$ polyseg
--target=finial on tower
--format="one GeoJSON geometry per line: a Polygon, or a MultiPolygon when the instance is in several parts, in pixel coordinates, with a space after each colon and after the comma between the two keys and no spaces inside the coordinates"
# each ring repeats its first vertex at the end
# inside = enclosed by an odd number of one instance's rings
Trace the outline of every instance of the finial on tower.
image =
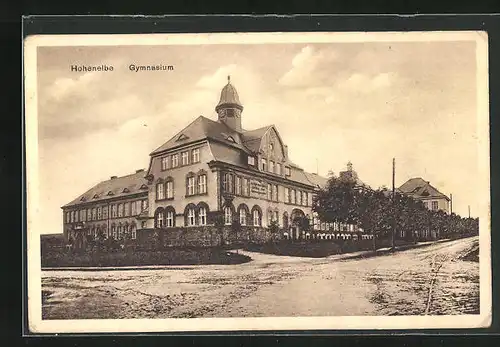
{"type": "Polygon", "coordinates": [[[352,163],[349,161],[347,164],[347,169],[348,171],[352,171],[353,167],[352,163]]]}
{"type": "Polygon", "coordinates": [[[228,84],[230,83],[230,75],[227,76],[228,84]]]}

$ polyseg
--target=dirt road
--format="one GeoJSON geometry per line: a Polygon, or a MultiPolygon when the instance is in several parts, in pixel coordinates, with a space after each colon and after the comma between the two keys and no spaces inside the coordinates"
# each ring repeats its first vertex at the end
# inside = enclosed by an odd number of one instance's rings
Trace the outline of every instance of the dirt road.
{"type": "Polygon", "coordinates": [[[338,256],[320,259],[281,257],[246,252],[255,260],[242,265],[165,267],[159,269],[116,271],[42,271],[43,311],[44,319],[127,318],[208,317],[248,317],[271,316],[370,315],[475,314],[479,313],[479,263],[461,260],[462,256],[478,245],[477,237],[459,240],[441,243],[388,255],[362,259],[344,259],[338,256]]]}

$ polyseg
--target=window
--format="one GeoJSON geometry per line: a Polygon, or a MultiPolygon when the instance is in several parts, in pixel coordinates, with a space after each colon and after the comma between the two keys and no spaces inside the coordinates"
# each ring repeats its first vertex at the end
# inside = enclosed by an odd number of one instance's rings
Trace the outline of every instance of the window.
{"type": "Polygon", "coordinates": [[[148,201],[149,200],[145,199],[143,200],[142,201],[142,210],[146,210],[148,207],[148,201]]]}
{"type": "Polygon", "coordinates": [[[270,161],[269,164],[269,171],[273,173],[274,173],[274,161],[270,161]]]}
{"type": "Polygon", "coordinates": [[[198,148],[192,150],[192,162],[195,163],[196,163],[200,161],[200,149],[198,148]]]}
{"type": "Polygon", "coordinates": [[[66,223],[69,223],[71,219],[70,212],[66,212],[66,223]]]}
{"type": "Polygon", "coordinates": [[[242,178],[242,194],[245,196],[249,196],[249,186],[248,179],[246,178],[242,178]]]}
{"type": "Polygon", "coordinates": [[[271,152],[274,150],[274,144],[272,143],[270,143],[269,148],[271,152]]]}
{"type": "Polygon", "coordinates": [[[161,170],[164,171],[168,169],[169,169],[169,157],[167,156],[168,157],[163,157],[161,160],[161,170]]]}
{"type": "Polygon", "coordinates": [[[255,166],[255,158],[252,156],[248,156],[248,164],[253,166],[254,164],[255,166]]]}
{"type": "Polygon", "coordinates": [[[279,175],[281,175],[281,165],[282,164],[278,163],[276,165],[276,173],[279,175]]]}
{"type": "Polygon", "coordinates": [[[124,204],[124,214],[125,216],[129,216],[130,214],[130,203],[128,202],[124,204]]]}
{"type": "Polygon", "coordinates": [[[267,225],[270,226],[273,219],[273,211],[271,211],[269,210],[267,214],[268,216],[268,218],[267,225]]]}
{"type": "Polygon", "coordinates": [[[135,202],[136,204],[136,214],[140,214],[142,211],[142,203],[140,200],[135,202]]]}
{"type": "Polygon", "coordinates": [[[156,188],[156,198],[157,200],[161,200],[165,199],[164,184],[162,183],[157,183],[156,188]]]}
{"type": "Polygon", "coordinates": [[[278,187],[277,185],[273,185],[272,188],[272,200],[277,201],[278,201],[278,187]]]}
{"type": "Polygon", "coordinates": [[[205,194],[207,191],[207,178],[206,174],[203,174],[198,176],[198,193],[201,194],[205,194]]]}
{"type": "Polygon", "coordinates": [[[173,154],[171,158],[172,160],[172,167],[174,168],[179,166],[179,158],[178,154],[174,154],[174,156],[173,154]]]}
{"type": "Polygon", "coordinates": [[[188,165],[189,163],[189,153],[187,152],[182,152],[181,155],[181,159],[182,165],[188,165]]]}
{"type": "Polygon", "coordinates": [[[118,204],[118,217],[123,217],[123,204],[118,204]]]}
{"type": "Polygon", "coordinates": [[[284,198],[285,202],[289,203],[290,201],[290,191],[288,187],[285,187],[284,190],[284,198]]]}
{"type": "Polygon", "coordinates": [[[174,225],[174,215],[173,211],[167,211],[166,214],[166,226],[169,227],[173,227],[174,225]]]}
{"type": "Polygon", "coordinates": [[[87,221],[91,221],[91,217],[92,219],[91,214],[91,209],[87,209],[87,221]]]}
{"type": "Polygon", "coordinates": [[[277,210],[273,212],[273,221],[275,221],[279,223],[279,219],[278,212],[277,210]]]}
{"type": "Polygon", "coordinates": [[[74,213],[72,210],[70,213],[70,222],[73,223],[74,221],[74,213]]]}
{"type": "Polygon", "coordinates": [[[291,171],[290,167],[285,167],[285,174],[286,176],[290,176],[291,175],[291,171]]]}
{"type": "Polygon", "coordinates": [[[136,209],[136,202],[132,202],[131,205],[131,215],[134,216],[137,214],[136,209]]]}
{"type": "Polygon", "coordinates": [[[291,189],[290,193],[291,197],[291,201],[289,201],[293,204],[297,203],[296,202],[296,193],[294,189],[291,189]]]}
{"type": "Polygon", "coordinates": [[[117,239],[117,234],[116,227],[117,226],[113,225],[111,227],[111,235],[113,239],[117,239]]]}
{"type": "Polygon", "coordinates": [[[271,184],[267,184],[267,199],[270,200],[272,199],[272,189],[271,184]]]}
{"type": "Polygon", "coordinates": [[[304,192],[304,206],[309,206],[309,196],[308,192],[304,192]]]}
{"type": "Polygon", "coordinates": [[[187,218],[188,226],[194,226],[195,224],[195,212],[194,208],[190,208],[189,210],[188,208],[188,214],[187,218]]]}
{"type": "Polygon", "coordinates": [[[97,210],[97,219],[100,220],[102,219],[102,207],[98,207],[97,210]]]}
{"type": "Polygon", "coordinates": [[[206,208],[204,207],[200,207],[199,212],[199,225],[206,225],[206,208]]]}
{"type": "Polygon", "coordinates": [[[239,215],[240,219],[240,225],[245,226],[246,224],[246,211],[243,207],[242,209],[241,207],[239,215]]]}
{"type": "Polygon", "coordinates": [[[233,191],[233,178],[231,174],[227,173],[224,176],[223,187],[224,185],[224,191],[227,192],[232,193],[233,191]]]}
{"type": "Polygon", "coordinates": [[[296,199],[295,203],[299,205],[300,204],[302,203],[300,203],[301,197],[301,192],[297,190],[296,193],[296,199]]]}
{"type": "Polygon", "coordinates": [[[111,214],[112,218],[116,218],[117,216],[117,206],[115,205],[111,205],[111,214]]]}
{"type": "Polygon", "coordinates": [[[147,222],[146,221],[142,221],[141,224],[141,228],[143,228],[143,229],[147,227],[147,222]]]}
{"type": "Polygon", "coordinates": [[[432,201],[432,210],[438,210],[438,201],[432,201]]]}
{"type": "Polygon", "coordinates": [[[92,220],[96,220],[97,218],[97,212],[96,208],[92,208],[92,220]]]}
{"type": "Polygon", "coordinates": [[[236,176],[235,179],[235,192],[237,195],[241,195],[241,178],[238,176],[236,176]]]}
{"type": "Polygon", "coordinates": [[[157,228],[161,228],[164,227],[164,213],[163,211],[159,211],[156,216],[156,226],[157,228]]]}
{"type": "Polygon", "coordinates": [[[266,159],[262,159],[262,165],[261,163],[262,167],[262,171],[266,171],[267,165],[267,161],[266,159]]]}
{"type": "Polygon", "coordinates": [[[108,219],[108,206],[104,206],[106,207],[103,207],[103,219],[108,219]]]}
{"type": "Polygon", "coordinates": [[[225,207],[224,210],[224,221],[226,225],[231,225],[232,221],[232,212],[230,207],[225,207]]]}
{"type": "Polygon", "coordinates": [[[173,185],[173,181],[167,181],[166,184],[166,198],[168,199],[172,199],[174,196],[173,185]]]}
{"type": "Polygon", "coordinates": [[[260,214],[258,210],[254,210],[253,213],[253,225],[255,226],[259,226],[261,225],[260,214]]]}
{"type": "Polygon", "coordinates": [[[120,241],[123,237],[123,229],[122,225],[119,225],[118,228],[118,239],[120,239],[120,241]]]}
{"type": "Polygon", "coordinates": [[[86,218],[86,210],[81,210],[80,213],[80,219],[81,221],[85,221],[86,220],[85,216],[86,218]]]}
{"type": "Polygon", "coordinates": [[[133,223],[130,227],[131,238],[134,239],[136,239],[137,238],[136,227],[133,223]]]}
{"type": "Polygon", "coordinates": [[[193,176],[187,178],[187,194],[188,196],[196,194],[195,193],[195,177],[193,176]]]}

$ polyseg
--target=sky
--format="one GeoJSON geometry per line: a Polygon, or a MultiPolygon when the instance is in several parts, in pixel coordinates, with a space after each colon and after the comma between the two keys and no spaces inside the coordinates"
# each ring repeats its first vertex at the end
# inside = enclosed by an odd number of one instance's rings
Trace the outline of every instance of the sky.
{"type": "Polygon", "coordinates": [[[40,211],[43,233],[62,233],[62,206],[78,196],[97,183],[114,175],[126,175],[149,165],[149,153],[161,145],[200,115],[216,120],[215,106],[229,74],[243,104],[242,123],[246,130],[274,124],[288,147],[290,159],[308,171],[326,175],[330,170],[337,174],[351,161],[361,180],[375,188],[392,184],[392,158],[396,158],[396,187],[412,177],[422,177],[446,195],[453,193],[453,211],[467,217],[469,204],[472,216],[479,205],[476,184],[478,170],[475,42],[442,42],[394,42],[245,44],[138,46],[103,46],[39,47],[37,55],[37,82],[39,153],[40,211]],[[128,69],[129,64],[161,64],[174,66],[174,71],[133,72],[128,69]],[[113,65],[113,72],[71,72],[70,65],[113,65]]]}

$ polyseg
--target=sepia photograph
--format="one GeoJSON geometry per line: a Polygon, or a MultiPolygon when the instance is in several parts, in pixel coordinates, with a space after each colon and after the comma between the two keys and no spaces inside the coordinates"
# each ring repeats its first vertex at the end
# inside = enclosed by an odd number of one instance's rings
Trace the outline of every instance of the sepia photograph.
{"type": "Polygon", "coordinates": [[[485,32],[460,32],[146,34],[134,35],[47,35],[28,37],[24,42],[28,266],[28,322],[31,331],[41,333],[358,329],[419,329],[488,327],[491,322],[490,198],[488,84],[488,39],[485,32]]]}

